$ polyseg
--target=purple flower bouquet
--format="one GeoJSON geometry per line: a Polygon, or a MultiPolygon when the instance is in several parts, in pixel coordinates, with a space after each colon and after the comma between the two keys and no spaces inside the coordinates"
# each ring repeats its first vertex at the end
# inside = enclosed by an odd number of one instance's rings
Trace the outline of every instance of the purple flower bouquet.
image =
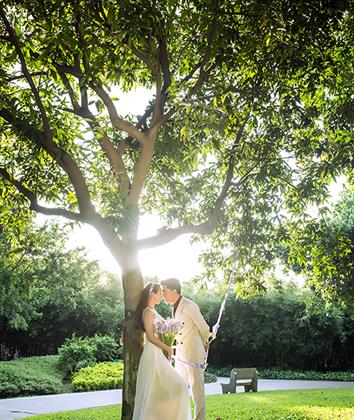
{"type": "MultiPolygon", "coordinates": [[[[171,347],[173,344],[175,340],[176,336],[181,329],[182,327],[182,323],[178,321],[176,321],[172,319],[165,319],[167,320],[155,322],[155,331],[159,340],[163,342],[165,344],[171,347]]],[[[164,350],[164,353],[167,358],[167,354],[164,350]]]]}

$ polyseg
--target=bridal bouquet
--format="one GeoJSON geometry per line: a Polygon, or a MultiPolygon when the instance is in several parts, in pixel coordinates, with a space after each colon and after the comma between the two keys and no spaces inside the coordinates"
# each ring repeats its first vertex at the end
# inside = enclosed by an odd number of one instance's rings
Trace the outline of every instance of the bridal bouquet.
{"type": "MultiPolygon", "coordinates": [[[[178,333],[181,329],[182,327],[182,323],[178,321],[176,321],[172,319],[167,319],[163,321],[158,321],[155,325],[155,331],[160,341],[171,347],[173,344],[178,333]]],[[[167,354],[164,350],[164,353],[167,358],[167,354]]]]}

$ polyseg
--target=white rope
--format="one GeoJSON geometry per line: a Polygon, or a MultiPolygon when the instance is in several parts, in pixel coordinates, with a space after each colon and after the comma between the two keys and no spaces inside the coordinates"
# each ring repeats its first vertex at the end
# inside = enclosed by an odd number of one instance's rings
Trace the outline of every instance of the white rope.
{"type": "Polygon", "coordinates": [[[229,292],[230,291],[233,280],[237,265],[237,262],[235,261],[232,272],[230,276],[227,288],[224,297],[222,304],[221,304],[216,324],[213,327],[213,337],[211,341],[214,340],[217,334],[218,330],[220,326],[220,323],[223,313],[225,310],[226,303],[229,292]]]}
{"type": "MultiPolygon", "coordinates": [[[[221,304],[219,312],[217,321],[214,325],[212,329],[213,336],[212,337],[209,341],[209,345],[216,338],[218,330],[219,329],[222,316],[225,310],[226,303],[229,292],[230,291],[234,276],[237,266],[237,261],[235,261],[229,280],[222,304],[221,304]]],[[[208,346],[205,357],[204,362],[204,367],[203,369],[205,370],[207,366],[207,362],[209,351],[209,346],[208,346]]]]}

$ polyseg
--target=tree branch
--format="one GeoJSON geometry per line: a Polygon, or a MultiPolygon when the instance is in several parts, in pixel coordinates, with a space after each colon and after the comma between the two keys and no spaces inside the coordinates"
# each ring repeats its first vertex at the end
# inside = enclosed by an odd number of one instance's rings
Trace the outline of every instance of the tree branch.
{"type": "Polygon", "coordinates": [[[85,218],[79,213],[72,212],[65,209],[59,208],[49,208],[39,205],[36,195],[26,187],[19,181],[15,179],[13,175],[8,172],[4,168],[0,167],[0,173],[4,179],[5,179],[14,186],[16,187],[16,189],[30,201],[30,209],[32,210],[46,215],[59,216],[65,217],[65,218],[77,221],[85,221],[85,218]]]}
{"type": "MultiPolygon", "coordinates": [[[[138,249],[144,249],[144,248],[160,246],[169,242],[175,239],[182,234],[194,233],[203,235],[212,233],[215,229],[230,187],[237,185],[232,182],[235,166],[235,157],[234,152],[242,137],[245,127],[244,123],[239,129],[233,144],[230,157],[225,180],[222,188],[213,208],[209,214],[207,222],[197,225],[188,225],[175,228],[167,229],[156,235],[136,241],[138,249]]],[[[249,177],[251,173],[247,173],[241,178],[237,184],[238,186],[245,182],[249,177]]]]}
{"type": "Polygon", "coordinates": [[[215,40],[217,33],[218,26],[217,21],[218,16],[219,12],[219,1],[216,1],[214,10],[213,17],[211,24],[204,56],[200,62],[199,69],[199,76],[196,82],[192,87],[189,92],[186,96],[186,100],[188,100],[201,86],[211,71],[214,66],[212,64],[206,71],[205,68],[211,56],[212,50],[212,45],[215,40]]]}
{"type": "Polygon", "coordinates": [[[19,118],[3,107],[0,111],[0,116],[19,132],[38,146],[47,151],[47,152],[67,174],[74,188],[78,201],[81,214],[86,218],[92,217],[95,213],[94,207],[91,202],[89,192],[84,178],[79,168],[74,160],[64,149],[60,147],[53,141],[49,143],[41,132],[26,121],[19,118]]]}
{"type": "Polygon", "coordinates": [[[167,90],[171,84],[172,80],[169,62],[167,48],[165,40],[161,37],[159,40],[159,52],[158,57],[162,70],[164,78],[163,94],[164,92],[165,94],[167,90]]]}
{"type": "Polygon", "coordinates": [[[138,240],[137,243],[137,249],[141,250],[142,249],[160,246],[172,241],[181,235],[194,233],[203,235],[212,233],[213,229],[206,223],[198,225],[190,225],[182,226],[175,228],[167,229],[163,231],[156,235],[138,240]]]}
{"type": "MultiPolygon", "coordinates": [[[[209,35],[207,44],[203,58],[199,61],[191,71],[179,84],[180,87],[185,82],[190,80],[199,68],[199,74],[198,78],[194,84],[186,94],[181,102],[177,107],[171,108],[168,112],[161,116],[158,120],[154,121],[150,129],[151,132],[157,132],[161,126],[167,122],[181,107],[183,103],[188,102],[191,98],[200,88],[212,70],[215,66],[215,64],[211,64],[206,70],[205,68],[209,61],[211,54],[212,48],[212,44],[216,37],[218,25],[217,24],[217,20],[219,8],[219,3],[217,0],[215,7],[209,35]]],[[[168,72],[167,77],[171,76],[168,72]]],[[[166,50],[164,54],[167,54],[166,50]]]]}
{"type": "Polygon", "coordinates": [[[100,145],[106,156],[110,164],[112,171],[115,173],[118,184],[121,190],[127,194],[129,190],[130,186],[130,181],[122,156],[125,149],[121,147],[115,148],[113,144],[106,133],[98,134],[96,128],[101,128],[97,120],[93,114],[88,109],[84,109],[77,104],[76,109],[63,108],[64,111],[69,112],[84,118],[91,128],[100,145]]]}
{"type": "Polygon", "coordinates": [[[138,140],[140,144],[144,145],[146,143],[147,139],[146,135],[132,124],[119,117],[118,113],[112,100],[108,94],[103,88],[102,86],[92,85],[92,88],[95,92],[98,95],[105,105],[109,114],[112,123],[114,127],[118,128],[120,130],[126,132],[130,136],[138,140]]]}
{"type": "Polygon", "coordinates": [[[158,58],[159,66],[162,70],[163,78],[163,86],[160,73],[157,74],[156,79],[156,97],[154,107],[154,111],[153,118],[151,124],[150,131],[156,131],[156,133],[163,123],[161,119],[163,116],[164,107],[167,100],[167,91],[170,86],[172,81],[166,44],[164,39],[161,36],[158,40],[158,58]],[[162,123],[158,125],[155,125],[160,119],[162,123]]]}
{"type": "Polygon", "coordinates": [[[0,3],[0,14],[7,30],[11,41],[14,46],[21,63],[21,67],[24,75],[30,86],[41,115],[42,120],[44,128],[45,137],[48,142],[52,142],[53,138],[48,117],[38,91],[34,83],[31,75],[27,68],[26,62],[17,38],[15,33],[6,16],[2,6],[0,3]]]}
{"type": "Polygon", "coordinates": [[[8,37],[4,35],[0,35],[0,40],[7,41],[7,42],[11,42],[11,41],[10,37],[8,37]]]}
{"type": "MultiPolygon", "coordinates": [[[[146,122],[147,124],[147,119],[152,115],[154,108],[153,104],[147,108],[143,116],[139,117],[137,124],[134,125],[138,129],[144,128],[140,131],[147,131],[146,122]]],[[[133,143],[134,137],[128,135],[118,147],[117,150],[118,148],[123,156],[124,151],[128,149],[136,149],[139,147],[134,147],[133,143]]]]}
{"type": "Polygon", "coordinates": [[[149,142],[143,146],[139,160],[135,168],[131,188],[128,197],[128,202],[135,205],[138,203],[145,179],[149,169],[153,155],[157,135],[150,135],[149,142]]]}
{"type": "Polygon", "coordinates": [[[80,108],[80,106],[75,96],[75,93],[73,87],[72,87],[68,78],[66,75],[66,73],[61,70],[57,69],[60,77],[62,80],[64,85],[67,90],[69,96],[73,107],[75,111],[78,111],[80,108]]]}
{"type": "Polygon", "coordinates": [[[162,91],[162,87],[161,76],[157,74],[156,85],[156,95],[154,107],[153,117],[151,122],[151,126],[153,127],[155,122],[156,121],[160,119],[163,111],[164,102],[164,95],[162,91]]]}
{"type": "Polygon", "coordinates": [[[156,78],[158,77],[159,73],[158,69],[155,67],[147,54],[145,54],[137,49],[136,47],[132,45],[131,48],[131,49],[135,55],[145,63],[151,71],[152,73],[155,77],[156,78]]]}
{"type": "Polygon", "coordinates": [[[119,185],[121,190],[127,194],[128,194],[130,187],[130,180],[123,160],[122,155],[119,150],[115,148],[113,144],[106,133],[105,133],[100,137],[98,139],[102,149],[105,153],[110,163],[111,167],[115,174],[119,185]]]}
{"type": "Polygon", "coordinates": [[[83,76],[83,74],[79,66],[76,63],[74,66],[64,65],[57,63],[54,62],[53,64],[58,71],[61,71],[67,74],[70,74],[78,78],[83,76]]]}
{"type": "MultiPolygon", "coordinates": [[[[9,82],[21,79],[26,78],[26,76],[22,74],[22,75],[10,77],[5,80],[8,82],[9,82]]],[[[33,72],[35,73],[30,73],[30,76],[33,77],[45,75],[49,74],[46,72],[33,72]]]]}

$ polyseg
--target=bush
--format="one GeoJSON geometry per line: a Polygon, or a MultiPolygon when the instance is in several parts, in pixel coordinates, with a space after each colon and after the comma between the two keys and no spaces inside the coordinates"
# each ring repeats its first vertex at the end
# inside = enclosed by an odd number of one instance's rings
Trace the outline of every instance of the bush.
{"type": "Polygon", "coordinates": [[[118,389],[122,388],[123,380],[123,364],[120,362],[102,362],[90,367],[83,368],[78,372],[74,373],[72,380],[74,391],[92,391],[97,390],[118,389]]]}
{"type": "Polygon", "coordinates": [[[80,337],[73,336],[72,338],[66,339],[63,345],[58,349],[59,361],[60,366],[67,374],[71,374],[77,370],[81,367],[96,363],[96,360],[94,356],[95,346],[89,343],[88,339],[80,337]]]}
{"type": "MultiPolygon", "coordinates": [[[[257,368],[258,373],[260,378],[265,379],[295,380],[313,380],[336,381],[354,381],[354,371],[330,372],[304,371],[292,370],[287,370],[276,368],[257,368]]],[[[212,366],[209,366],[207,370],[208,373],[223,377],[229,377],[231,369],[236,366],[229,366],[221,368],[212,366]]]]}
{"type": "Polygon", "coordinates": [[[213,383],[217,381],[217,376],[215,374],[205,371],[204,374],[204,383],[213,383]]]}
{"type": "Polygon", "coordinates": [[[354,381],[354,372],[349,371],[347,372],[328,372],[306,371],[299,371],[285,370],[275,368],[271,369],[259,369],[259,374],[261,378],[272,379],[302,380],[313,380],[336,381],[354,381]]]}
{"type": "Polygon", "coordinates": [[[17,363],[14,361],[0,362],[0,398],[16,397],[21,396],[52,394],[56,394],[64,391],[64,387],[61,381],[60,377],[54,377],[37,370],[27,367],[22,363],[17,363]]]}
{"type": "Polygon", "coordinates": [[[94,345],[96,349],[94,355],[98,363],[99,362],[112,361],[118,357],[119,351],[119,346],[114,339],[110,336],[95,335],[93,338],[89,338],[89,342],[94,345]]]}
{"type": "Polygon", "coordinates": [[[93,365],[98,362],[109,361],[113,361],[118,355],[119,346],[112,337],[96,335],[93,337],[77,337],[73,334],[72,338],[66,340],[62,346],[58,349],[60,367],[68,374],[71,374],[79,369],[93,365]]]}

